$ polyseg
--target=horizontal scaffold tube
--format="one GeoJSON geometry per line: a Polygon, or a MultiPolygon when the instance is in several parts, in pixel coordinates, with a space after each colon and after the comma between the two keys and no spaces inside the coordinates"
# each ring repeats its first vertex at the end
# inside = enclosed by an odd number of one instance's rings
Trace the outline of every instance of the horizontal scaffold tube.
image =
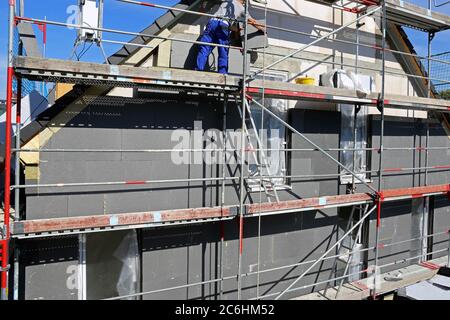
{"type": "MultiPolygon", "coordinates": [[[[147,291],[135,293],[127,295],[118,296],[104,299],[105,300],[116,300],[125,299],[133,297],[155,294],[163,292],[171,291],[193,287],[228,280],[235,280],[236,276],[227,276],[225,277],[208,280],[182,285],[147,291]]],[[[282,266],[269,269],[260,270],[259,273],[262,273],[277,271],[282,269],[295,267],[297,266],[310,264],[315,262],[317,260],[313,259],[313,260],[304,261],[296,264],[282,266]]],[[[354,275],[360,275],[368,271],[366,270],[361,270],[357,272],[334,278],[329,279],[322,282],[316,283],[316,282],[302,287],[298,287],[298,289],[316,285],[337,280],[342,279],[348,278],[354,275]]],[[[406,259],[398,260],[388,264],[379,267],[382,268],[392,265],[399,264],[403,262],[432,254],[440,253],[445,251],[447,249],[441,249],[433,252],[424,254],[406,259]]],[[[258,273],[257,271],[252,271],[254,272],[242,273],[240,277],[247,277],[258,273]]],[[[367,248],[362,250],[356,250],[351,252],[347,252],[347,254],[354,254],[354,253],[366,251],[373,248],[367,248]]],[[[343,255],[339,254],[338,255],[328,256],[322,260],[326,260],[336,258],[343,255]]],[[[258,299],[263,297],[256,297],[253,299],[258,299]]],[[[278,292],[273,294],[274,295],[278,294],[278,292]]],[[[392,245],[396,245],[393,242],[392,245]]]]}
{"type": "MultiPolygon", "coordinates": [[[[55,152],[53,153],[62,152],[79,152],[100,153],[104,152],[119,153],[162,153],[185,152],[229,152],[240,151],[240,149],[231,148],[193,149],[79,149],[61,148],[49,149],[27,148],[17,149],[13,147],[12,152],[55,152]]],[[[393,148],[383,147],[383,151],[422,151],[424,152],[428,150],[449,150],[450,147],[391,147],[393,148]]],[[[269,151],[290,152],[303,151],[301,152],[312,151],[320,151],[316,148],[254,148],[252,149],[247,149],[248,152],[257,151],[269,151]]],[[[321,148],[325,151],[374,151],[379,152],[381,148],[321,148]]]]}
{"type": "MultiPolygon", "coordinates": [[[[240,179],[239,177],[234,177],[230,176],[228,177],[191,178],[177,179],[143,180],[109,181],[95,182],[65,183],[64,182],[58,183],[36,184],[11,185],[10,189],[46,188],[67,188],[80,187],[109,186],[134,185],[148,185],[176,183],[201,182],[212,181],[232,181],[240,179]]],[[[401,172],[421,170],[432,170],[445,171],[450,170],[450,165],[435,165],[433,166],[422,167],[386,168],[382,170],[385,173],[401,172]]],[[[305,178],[314,178],[337,177],[349,175],[348,173],[343,172],[339,173],[320,174],[304,175],[283,175],[284,178],[296,178],[300,179],[305,178]]],[[[358,174],[365,174],[369,173],[374,174],[375,178],[377,176],[378,170],[366,170],[364,171],[358,171],[358,174]]],[[[258,178],[264,179],[275,178],[280,178],[276,175],[259,175],[258,178]]],[[[256,176],[244,176],[243,179],[248,180],[254,180],[256,176]]]]}
{"type": "MultiPolygon", "coordinates": [[[[354,273],[325,280],[302,286],[292,288],[286,291],[286,293],[294,292],[300,290],[316,286],[327,283],[331,281],[340,280],[347,278],[351,276],[360,275],[367,272],[367,270],[361,270],[354,273]]],[[[432,254],[436,254],[441,253],[446,251],[448,249],[442,249],[436,250],[432,252],[411,257],[399,260],[389,263],[377,266],[380,270],[389,266],[400,264],[405,262],[423,257],[432,254]]],[[[360,282],[365,279],[361,279],[350,283],[356,286],[363,286],[365,291],[367,291],[367,296],[369,296],[369,288],[360,282]]],[[[268,298],[279,295],[282,292],[276,292],[268,294],[249,300],[252,300],[268,298]]]]}
{"type": "Polygon", "coordinates": [[[257,75],[269,69],[283,61],[291,57],[320,42],[325,39],[326,39],[335,34],[366,17],[372,15],[381,9],[381,7],[377,7],[373,9],[358,17],[354,20],[349,22],[329,33],[315,40],[308,44],[304,45],[300,48],[280,59],[275,61],[267,66],[253,73],[249,78],[251,80],[255,79],[256,75],[257,75]]]}
{"type": "MultiPolygon", "coordinates": [[[[441,82],[441,83],[437,84],[433,86],[440,85],[450,84],[450,81],[448,80],[437,78],[420,75],[405,73],[398,72],[390,70],[385,70],[385,74],[392,74],[401,76],[407,78],[416,78],[441,82]]],[[[321,59],[316,59],[309,57],[304,56],[300,57],[292,57],[289,59],[304,60],[318,62],[324,64],[335,65],[336,63],[332,61],[325,61],[325,59],[321,59]]],[[[271,52],[264,52],[264,50],[258,49],[252,49],[251,51],[259,53],[263,53],[269,56],[279,56],[283,57],[284,55],[279,53],[271,52]]],[[[374,68],[365,66],[358,66],[359,69],[365,70],[369,70],[379,72],[381,72],[381,69],[374,68]]],[[[344,63],[339,63],[340,66],[345,67],[349,67],[354,68],[354,64],[344,63]]],[[[450,65],[450,62],[446,63],[446,64],[450,65]]],[[[276,70],[275,68],[271,70],[276,70]]],[[[325,58],[328,59],[331,57],[327,57],[329,58],[325,58]]]]}
{"type": "Polygon", "coordinates": [[[57,26],[75,28],[73,29],[90,30],[111,33],[136,36],[146,37],[154,39],[158,39],[174,41],[195,44],[212,46],[217,47],[222,47],[236,49],[243,49],[240,47],[210,43],[203,42],[199,41],[176,38],[166,37],[150,34],[135,32],[125,31],[114,29],[107,28],[103,28],[89,27],[76,24],[65,23],[56,21],[36,19],[26,17],[16,16],[15,19],[16,21],[20,21],[28,23],[37,23],[57,26]]]}
{"type": "MultiPolygon", "coordinates": [[[[177,221],[187,221],[192,220],[233,218],[237,215],[239,205],[223,207],[206,207],[187,209],[179,209],[131,213],[96,215],[89,215],[77,217],[59,218],[16,221],[13,225],[12,232],[14,237],[29,234],[95,228],[110,228],[128,226],[135,228],[151,227],[177,221]]],[[[244,217],[255,217],[261,214],[266,215],[294,212],[317,210],[334,207],[340,207],[373,202],[373,196],[365,193],[317,197],[294,200],[281,201],[277,203],[245,204],[244,209],[244,217]]],[[[385,202],[422,197],[433,195],[444,195],[450,193],[450,184],[419,187],[382,190],[385,202]]]]}
{"type": "Polygon", "coordinates": [[[117,0],[115,1],[131,4],[149,7],[151,8],[164,9],[171,11],[176,11],[189,14],[208,17],[211,18],[218,18],[231,21],[236,21],[243,22],[243,20],[241,19],[234,19],[221,16],[195,11],[184,9],[179,8],[172,6],[166,6],[147,2],[128,0],[117,0]]]}

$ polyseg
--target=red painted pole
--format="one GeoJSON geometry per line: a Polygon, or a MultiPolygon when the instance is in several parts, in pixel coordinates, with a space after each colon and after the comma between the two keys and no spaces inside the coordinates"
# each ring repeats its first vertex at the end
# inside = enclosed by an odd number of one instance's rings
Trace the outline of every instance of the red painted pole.
{"type": "Polygon", "coordinates": [[[376,227],[378,228],[380,227],[381,219],[381,200],[378,200],[377,205],[377,220],[376,227]]]}

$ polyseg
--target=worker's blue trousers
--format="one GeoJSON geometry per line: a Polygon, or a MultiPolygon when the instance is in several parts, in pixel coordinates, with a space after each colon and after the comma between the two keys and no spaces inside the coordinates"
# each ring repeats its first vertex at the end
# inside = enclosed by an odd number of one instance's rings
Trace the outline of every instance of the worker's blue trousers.
{"type": "MultiPolygon", "coordinates": [[[[229,29],[229,25],[225,22],[221,20],[217,19],[210,19],[203,34],[200,39],[201,42],[212,43],[224,45],[229,45],[230,42],[229,37],[230,33],[229,29]]],[[[200,45],[197,57],[195,70],[203,71],[208,60],[210,54],[214,48],[214,46],[200,45]]],[[[228,74],[228,58],[229,48],[222,47],[218,47],[218,72],[224,74],[228,74]]]]}

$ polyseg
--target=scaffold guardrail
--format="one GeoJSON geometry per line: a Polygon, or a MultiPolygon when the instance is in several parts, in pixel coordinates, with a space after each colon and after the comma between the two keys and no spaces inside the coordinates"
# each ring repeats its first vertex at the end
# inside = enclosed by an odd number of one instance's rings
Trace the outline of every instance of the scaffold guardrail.
{"type": "MultiPolygon", "coordinates": [[[[30,238],[115,230],[122,228],[147,228],[178,224],[212,222],[237,219],[239,223],[239,257],[236,275],[180,286],[113,298],[121,299],[216,282],[233,279],[237,281],[237,295],[240,300],[242,296],[242,278],[255,273],[242,273],[244,219],[268,215],[365,204],[373,204],[356,223],[319,258],[295,265],[310,264],[308,268],[282,291],[265,295],[257,295],[256,300],[271,297],[282,298],[286,293],[322,283],[318,282],[306,286],[296,287],[297,283],[322,260],[338,257],[328,255],[349,234],[363,223],[375,211],[377,216],[375,245],[359,251],[375,251],[374,266],[382,268],[388,265],[378,265],[379,250],[397,243],[383,244],[379,239],[379,234],[382,203],[391,201],[450,194],[450,184],[427,185],[389,190],[382,189],[381,184],[385,173],[425,170],[425,175],[431,170],[449,170],[450,165],[430,165],[408,168],[384,168],[383,153],[390,150],[417,151],[448,150],[448,147],[432,147],[428,145],[412,148],[387,148],[383,146],[385,106],[393,106],[406,109],[417,109],[438,112],[450,112],[448,102],[430,98],[430,87],[427,97],[411,97],[388,95],[385,91],[386,84],[385,75],[391,71],[386,70],[386,53],[393,53],[423,59],[418,55],[387,48],[386,41],[387,17],[392,12],[387,10],[388,5],[392,7],[387,0],[376,2],[361,0],[353,7],[334,5],[337,9],[356,14],[356,18],[324,36],[310,36],[316,39],[254,72],[248,73],[246,54],[243,54],[243,71],[241,76],[227,76],[205,73],[193,80],[191,71],[162,68],[141,69],[137,67],[105,65],[81,62],[71,62],[20,56],[15,57],[13,53],[13,35],[16,23],[35,23],[47,26],[68,27],[94,30],[100,32],[182,42],[198,45],[205,44],[248,52],[248,20],[239,21],[244,25],[243,47],[207,43],[179,38],[107,28],[97,28],[26,17],[16,13],[16,0],[9,0],[9,32],[5,156],[5,173],[11,172],[11,154],[16,155],[16,182],[11,183],[9,174],[5,174],[4,217],[1,245],[1,291],[3,300],[8,298],[8,267],[10,243],[11,238],[30,238]],[[279,121],[285,127],[311,144],[313,148],[293,149],[283,149],[283,152],[304,151],[314,151],[322,154],[353,177],[353,183],[357,180],[369,189],[369,193],[327,196],[296,200],[249,204],[245,202],[245,181],[253,177],[244,175],[245,155],[251,152],[270,150],[262,147],[248,149],[245,140],[245,134],[241,134],[241,149],[233,150],[241,154],[240,176],[211,178],[112,181],[76,183],[20,184],[19,165],[20,152],[144,152],[148,153],[173,152],[178,150],[155,150],[30,149],[22,148],[18,138],[13,149],[10,131],[12,124],[12,82],[16,77],[21,91],[21,79],[69,82],[107,86],[170,87],[191,91],[221,92],[226,103],[228,95],[241,105],[242,133],[246,127],[247,103],[251,102],[279,121]],[[10,210],[11,190],[15,192],[15,210],[20,208],[20,189],[110,185],[137,185],[200,181],[214,181],[223,182],[227,180],[237,181],[240,185],[239,205],[223,206],[223,199],[220,207],[182,209],[153,212],[115,214],[111,215],[33,220],[11,221],[10,210]],[[378,181],[378,187],[360,178],[353,168],[348,168],[327,152],[332,151],[341,151],[341,148],[322,148],[275,114],[261,103],[254,100],[253,95],[282,97],[286,99],[318,101],[345,102],[357,105],[375,105],[381,110],[380,148],[362,148],[344,149],[354,152],[363,150],[377,152],[379,156],[379,169],[364,172],[376,174],[378,181]],[[369,48],[381,54],[381,67],[378,71],[381,75],[381,92],[365,97],[359,97],[356,93],[330,88],[318,88],[282,83],[287,89],[280,89],[275,82],[265,81],[259,83],[256,77],[287,59],[296,59],[297,54],[325,40],[369,48]],[[329,39],[336,33],[376,13],[380,15],[381,46],[373,46],[337,39],[329,39]]],[[[205,13],[144,2],[127,0],[114,0],[124,3],[162,9],[211,18],[216,16],[205,13]]],[[[402,74],[406,77],[418,78],[429,81],[438,81],[450,84],[450,80],[432,78],[429,71],[426,75],[402,74]]],[[[298,34],[302,32],[263,24],[268,29],[298,34]]],[[[18,101],[16,120],[17,132],[20,133],[20,101],[18,101]]],[[[428,54],[427,61],[449,64],[448,62],[428,54]]],[[[352,275],[329,279],[324,283],[345,279],[352,275]]],[[[248,17],[249,0],[245,0],[245,16],[248,17]]],[[[424,236],[419,239],[445,234],[444,232],[424,236]]],[[[256,274],[277,270],[273,269],[258,270],[256,274]]],[[[260,173],[257,178],[262,179],[272,177],[260,173]]],[[[127,45],[142,47],[147,45],[127,43],[127,45]]],[[[375,288],[371,294],[375,299],[378,293],[375,288]]],[[[418,256],[420,258],[441,251],[437,251],[418,256]]],[[[197,152],[194,148],[185,152],[197,152]]],[[[294,178],[303,176],[285,175],[294,178]]],[[[314,175],[307,178],[316,178],[320,175],[314,175]]],[[[200,152],[211,152],[201,148],[200,152]]],[[[294,265],[279,267],[285,269],[294,265]]],[[[213,152],[223,151],[214,148],[213,152]]],[[[432,15],[427,19],[434,20],[432,15]]]]}

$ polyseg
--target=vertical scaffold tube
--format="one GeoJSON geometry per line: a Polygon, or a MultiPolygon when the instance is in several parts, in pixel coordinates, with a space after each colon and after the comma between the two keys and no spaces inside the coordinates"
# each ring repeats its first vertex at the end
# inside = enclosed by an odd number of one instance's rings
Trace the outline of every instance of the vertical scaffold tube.
{"type": "Polygon", "coordinates": [[[381,114],[380,119],[380,147],[379,160],[378,183],[377,206],[377,216],[375,240],[374,276],[374,282],[372,292],[372,298],[375,299],[376,297],[377,270],[379,254],[379,236],[381,225],[381,208],[382,198],[381,193],[382,189],[383,169],[383,154],[384,120],[385,115],[384,111],[385,101],[385,74],[386,44],[386,29],[387,25],[386,14],[386,0],[382,0],[381,22],[382,44],[382,51],[381,49],[382,57],[381,82],[381,87],[379,101],[380,110],[381,114]]]}
{"type": "Polygon", "coordinates": [[[450,268],[450,230],[448,230],[449,237],[448,244],[447,262],[447,267],[450,268]]]}
{"type": "Polygon", "coordinates": [[[14,73],[13,68],[13,36],[14,26],[15,4],[15,0],[8,0],[9,8],[8,51],[7,81],[6,100],[6,115],[5,138],[5,143],[4,178],[4,226],[1,245],[2,249],[1,260],[1,300],[8,300],[8,274],[9,252],[10,224],[10,180],[11,158],[11,133],[12,123],[11,119],[12,115],[12,85],[14,73]]]}
{"type": "Polygon", "coordinates": [[[247,70],[247,45],[248,10],[249,0],[245,0],[244,6],[245,8],[244,30],[243,49],[243,63],[242,86],[242,96],[241,100],[242,106],[242,120],[241,137],[241,141],[240,178],[240,194],[239,217],[239,252],[238,261],[237,290],[237,297],[239,301],[241,298],[241,276],[242,264],[243,242],[243,227],[244,221],[243,216],[244,212],[244,199],[245,195],[244,186],[244,174],[245,152],[245,131],[246,105],[246,92],[247,70]]]}
{"type": "MultiPolygon", "coordinates": [[[[225,193],[226,183],[225,179],[227,162],[227,135],[226,131],[227,125],[227,113],[228,95],[224,92],[223,96],[224,98],[223,111],[222,118],[223,116],[222,136],[223,140],[222,163],[222,171],[221,194],[221,200],[220,202],[222,209],[225,204],[225,193]]],[[[223,261],[224,259],[224,240],[225,230],[224,221],[221,221],[220,228],[220,281],[219,288],[220,286],[219,295],[221,301],[223,298],[223,287],[224,265],[223,261]]]]}
{"type": "MultiPolygon", "coordinates": [[[[427,62],[427,74],[428,78],[427,85],[427,97],[431,99],[431,69],[432,41],[434,37],[434,33],[428,31],[427,62]]],[[[424,185],[427,186],[428,184],[428,177],[429,155],[429,131],[430,121],[432,117],[431,112],[427,112],[426,125],[425,157],[425,170],[424,185]]],[[[426,235],[428,232],[428,218],[430,197],[425,197],[423,200],[422,228],[422,235],[426,235]]],[[[428,249],[428,243],[429,239],[427,237],[423,237],[421,244],[421,252],[426,253],[428,249]]],[[[426,261],[428,256],[424,255],[424,256],[420,258],[420,261],[426,261]]],[[[429,0],[429,10],[431,10],[431,0],[429,0]]]]}
{"type": "MultiPolygon", "coordinates": [[[[15,185],[20,185],[20,164],[21,132],[21,113],[22,91],[22,78],[17,76],[17,94],[16,105],[15,142],[15,146],[16,152],[14,153],[15,167],[14,169],[15,173],[15,185]]],[[[19,210],[20,202],[20,189],[15,188],[14,200],[14,206],[16,218],[19,218],[20,214],[19,210]]],[[[19,43],[18,54],[19,56],[23,55],[23,44],[19,38],[19,43]]],[[[22,15],[23,13],[23,3],[21,2],[19,6],[20,10],[19,14],[22,15]]]]}
{"type": "MultiPolygon", "coordinates": [[[[16,121],[15,142],[15,146],[16,150],[20,150],[21,145],[20,140],[21,142],[21,115],[22,81],[21,77],[17,77],[17,91],[16,114],[16,121]]],[[[18,300],[18,293],[19,271],[19,258],[20,252],[17,247],[17,242],[15,241],[10,245],[14,253],[14,269],[13,279],[12,283],[14,288],[12,296],[13,300],[18,300]]],[[[15,213],[14,220],[20,219],[20,189],[15,187],[14,194],[14,205],[15,213]]],[[[16,151],[14,155],[15,169],[14,167],[15,177],[15,185],[20,184],[20,151],[16,151]]],[[[22,53],[21,47],[19,47],[19,55],[23,54],[22,53]]]]}

